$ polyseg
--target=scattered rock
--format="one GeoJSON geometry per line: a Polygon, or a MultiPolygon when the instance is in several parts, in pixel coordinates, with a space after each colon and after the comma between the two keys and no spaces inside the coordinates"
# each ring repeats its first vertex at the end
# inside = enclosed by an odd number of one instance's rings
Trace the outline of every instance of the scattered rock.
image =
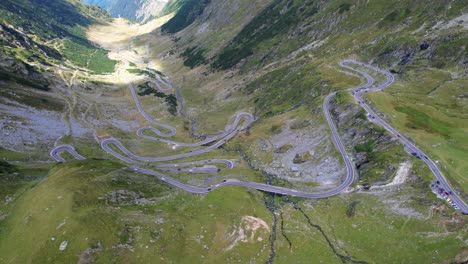
{"type": "Polygon", "coordinates": [[[64,241],[60,244],[59,249],[60,251],[64,251],[67,247],[68,243],[68,241],[64,241]]]}
{"type": "Polygon", "coordinates": [[[102,244],[99,240],[94,247],[90,248],[89,248],[78,254],[79,259],[78,264],[88,264],[95,263],[96,259],[94,256],[95,253],[100,252],[103,250],[102,244]]]}
{"type": "Polygon", "coordinates": [[[299,172],[299,167],[295,166],[291,166],[290,169],[291,172],[299,172]]]}
{"type": "Polygon", "coordinates": [[[467,263],[468,261],[468,249],[463,249],[455,258],[455,260],[454,258],[455,263],[467,263]]]}
{"type": "Polygon", "coordinates": [[[141,192],[137,192],[126,190],[117,190],[106,194],[107,199],[108,198],[109,202],[117,204],[135,204],[142,200],[143,204],[145,201],[150,202],[145,199],[141,199],[143,198],[143,194],[141,192]]]}
{"type": "Polygon", "coordinates": [[[268,224],[262,219],[251,216],[243,216],[241,222],[238,227],[234,227],[234,231],[226,236],[226,239],[232,241],[229,246],[224,251],[228,251],[235,247],[239,242],[246,243],[252,243],[256,241],[260,242],[264,240],[261,234],[267,234],[270,232],[270,228],[268,224]]]}
{"type": "Polygon", "coordinates": [[[430,44],[426,41],[424,41],[424,43],[420,45],[420,50],[425,50],[429,48],[430,44]]]}
{"type": "Polygon", "coordinates": [[[307,127],[311,125],[312,123],[312,122],[308,120],[306,120],[299,122],[297,121],[290,125],[290,128],[293,129],[299,129],[307,127]]]}
{"type": "Polygon", "coordinates": [[[311,153],[307,151],[307,152],[300,153],[296,154],[293,160],[293,163],[296,164],[301,164],[306,162],[312,158],[312,157],[311,153]]]}

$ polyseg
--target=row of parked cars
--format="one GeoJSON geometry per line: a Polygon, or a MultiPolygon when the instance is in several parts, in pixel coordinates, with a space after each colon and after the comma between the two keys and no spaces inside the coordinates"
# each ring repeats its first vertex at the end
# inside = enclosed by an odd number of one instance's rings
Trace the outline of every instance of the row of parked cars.
{"type": "Polygon", "coordinates": [[[439,196],[446,200],[454,209],[458,210],[460,209],[456,203],[452,200],[451,195],[453,194],[452,191],[447,191],[443,188],[439,186],[440,182],[438,180],[431,184],[431,188],[435,194],[436,193],[439,196]]]}

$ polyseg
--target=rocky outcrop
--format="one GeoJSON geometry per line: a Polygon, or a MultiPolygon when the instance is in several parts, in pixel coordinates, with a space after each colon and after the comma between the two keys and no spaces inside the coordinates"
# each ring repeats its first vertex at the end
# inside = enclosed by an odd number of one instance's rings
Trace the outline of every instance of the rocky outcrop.
{"type": "Polygon", "coordinates": [[[7,56],[0,56],[0,79],[8,81],[13,81],[18,83],[24,85],[38,89],[43,90],[49,90],[49,81],[38,71],[36,67],[30,65],[7,56]]]}
{"type": "Polygon", "coordinates": [[[167,0],[84,0],[84,2],[90,4],[97,5],[108,11],[112,16],[117,17],[123,17],[135,21],[142,22],[146,21],[151,18],[159,16],[163,14],[163,10],[166,5],[169,1],[167,0]]]}
{"type": "Polygon", "coordinates": [[[338,128],[342,135],[343,140],[351,151],[351,155],[359,175],[361,184],[381,184],[392,179],[396,172],[399,164],[404,161],[406,155],[399,156],[393,155],[394,151],[400,151],[396,147],[400,146],[399,141],[391,136],[382,128],[370,122],[363,109],[358,105],[346,103],[338,104],[334,103],[332,106],[332,113],[338,128]]]}

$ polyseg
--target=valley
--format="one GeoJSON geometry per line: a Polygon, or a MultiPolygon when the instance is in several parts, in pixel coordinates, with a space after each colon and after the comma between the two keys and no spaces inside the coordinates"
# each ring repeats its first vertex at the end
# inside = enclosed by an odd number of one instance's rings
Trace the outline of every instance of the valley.
{"type": "MultiPolygon", "coordinates": [[[[330,2],[269,0],[261,1],[192,1],[158,18],[145,18],[144,23],[100,15],[80,29],[91,47],[73,37],[44,39],[36,36],[40,23],[31,31],[27,24],[9,25],[5,16],[2,24],[18,33],[2,31],[0,38],[3,42],[0,67],[9,77],[0,79],[1,148],[0,179],[0,262],[13,263],[105,263],[109,262],[126,263],[389,263],[462,263],[467,260],[466,193],[466,131],[463,120],[466,114],[464,50],[466,8],[455,0],[449,8],[436,2],[432,12],[438,15],[424,22],[418,14],[429,7],[418,1],[393,10],[386,4],[337,1],[330,2]],[[63,56],[54,58],[42,48],[25,58],[26,43],[11,40],[23,36],[33,47],[50,46],[63,56]],[[188,13],[191,19],[180,21],[188,13]]],[[[92,10],[76,1],[67,1],[71,10],[92,10]]],[[[22,2],[5,12],[29,7],[22,2]]],[[[179,1],[170,1],[168,5],[177,6],[179,1]]]]}

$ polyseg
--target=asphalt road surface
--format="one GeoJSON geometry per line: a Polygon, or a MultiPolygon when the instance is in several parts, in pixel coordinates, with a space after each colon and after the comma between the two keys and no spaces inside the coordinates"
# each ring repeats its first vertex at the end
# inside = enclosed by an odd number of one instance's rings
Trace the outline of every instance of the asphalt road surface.
{"type": "Polygon", "coordinates": [[[436,163],[429,158],[424,152],[392,127],[381,118],[371,108],[366,102],[362,95],[368,92],[374,92],[383,90],[386,87],[394,82],[394,77],[391,73],[369,65],[350,60],[341,61],[340,65],[348,69],[362,74],[368,81],[373,79],[368,74],[358,69],[353,68],[348,65],[353,64],[368,68],[381,73],[386,76],[386,81],[383,83],[371,88],[355,89],[351,89],[355,99],[367,112],[370,120],[384,127],[389,132],[400,140],[410,154],[420,159],[425,162],[440,183],[439,185],[444,188],[447,192],[451,192],[450,196],[455,204],[459,207],[461,212],[468,213],[468,208],[466,204],[459,196],[448,182],[436,165],[436,163]]]}
{"type": "Polygon", "coordinates": [[[60,153],[65,151],[72,155],[75,159],[80,160],[85,160],[86,158],[82,156],[75,150],[73,146],[67,145],[60,145],[62,146],[58,146],[51,150],[49,154],[57,161],[60,162],[65,162],[66,160],[60,156],[60,153]]]}
{"type": "MultiPolygon", "coordinates": [[[[137,135],[142,138],[154,140],[172,145],[176,147],[202,147],[187,152],[164,157],[142,157],[130,152],[120,141],[114,138],[108,138],[101,142],[101,147],[108,153],[124,162],[132,164],[129,168],[136,172],[154,176],[164,182],[192,193],[203,194],[225,186],[241,186],[271,193],[317,199],[336,195],[348,188],[355,181],[355,166],[347,154],[343,143],[331,116],[329,107],[335,93],[328,95],[325,99],[323,105],[324,114],[331,131],[331,137],[335,146],[342,156],[346,166],[347,172],[339,186],[332,190],[321,193],[310,193],[254,182],[246,182],[235,180],[227,180],[206,188],[193,187],[179,182],[161,173],[149,169],[133,166],[137,165],[150,165],[149,163],[166,162],[196,156],[208,152],[221,146],[241,131],[247,128],[254,120],[253,114],[245,113],[239,113],[232,125],[228,126],[224,132],[216,136],[194,143],[175,142],[164,138],[173,136],[177,133],[176,129],[169,125],[155,120],[145,112],[138,99],[133,84],[129,82],[129,87],[137,109],[149,122],[169,132],[164,132],[154,127],[144,127],[137,130],[137,135]],[[144,131],[151,131],[160,137],[154,137],[143,134],[144,131]],[[120,152],[115,151],[111,146],[116,147],[120,152]],[[240,125],[242,119],[246,120],[240,125]]],[[[366,80],[364,84],[348,89],[356,100],[367,112],[370,120],[382,126],[401,141],[408,152],[424,161],[429,167],[445,190],[450,191],[452,199],[458,206],[463,213],[468,213],[468,207],[452,188],[434,162],[424,153],[411,142],[393,128],[375,113],[366,102],[362,94],[380,91],[394,82],[394,76],[390,73],[375,67],[351,60],[343,60],[340,65],[352,72],[361,74],[366,80]],[[382,84],[374,85],[374,79],[367,72],[349,65],[354,65],[382,73],[387,78],[382,84]]],[[[215,173],[221,171],[215,166],[205,166],[209,164],[224,164],[227,169],[231,169],[233,165],[232,161],[221,159],[208,160],[179,163],[152,165],[162,170],[174,173],[180,172],[197,173],[215,173]]],[[[66,161],[58,154],[63,151],[67,151],[78,160],[86,159],[79,155],[73,147],[68,145],[63,145],[53,149],[49,154],[60,163],[66,161]]],[[[162,88],[158,83],[157,88],[164,92],[172,89],[170,83],[162,80],[157,73],[153,71],[158,80],[153,82],[165,84],[166,88],[162,88]]],[[[147,57],[149,53],[147,45],[147,57]]]]}

